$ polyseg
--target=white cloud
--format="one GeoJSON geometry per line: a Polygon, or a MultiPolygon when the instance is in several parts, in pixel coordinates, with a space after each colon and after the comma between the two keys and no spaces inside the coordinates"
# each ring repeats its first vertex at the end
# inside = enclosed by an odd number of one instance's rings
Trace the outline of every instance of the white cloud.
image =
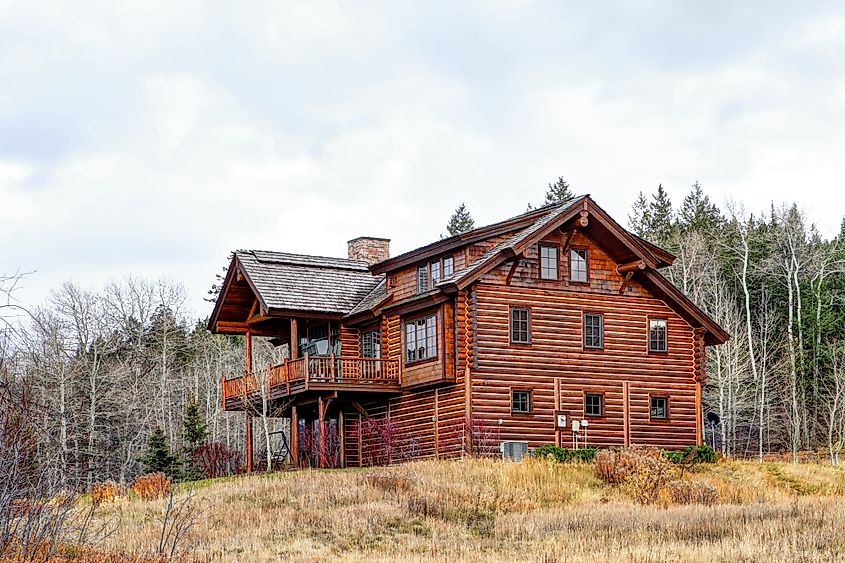
{"type": "Polygon", "coordinates": [[[764,6],[770,17],[758,22],[762,5],[737,7],[732,4],[655,11],[630,5],[487,4],[312,3],[254,2],[232,6],[213,3],[106,3],[86,9],[0,2],[0,76],[5,84],[0,99],[0,270],[37,269],[20,296],[32,304],[67,277],[92,286],[127,272],[185,280],[198,314],[208,313],[201,300],[230,249],[250,246],[342,256],[346,239],[363,234],[392,237],[396,253],[438,238],[453,207],[465,200],[479,223],[502,219],[541,199],[545,184],[561,174],[624,221],[636,193],[663,183],[677,202],[696,179],[719,201],[733,196],[760,210],[772,199],[798,199],[828,236],[838,230],[845,202],[837,184],[845,172],[842,104],[841,13],[764,6]]]}

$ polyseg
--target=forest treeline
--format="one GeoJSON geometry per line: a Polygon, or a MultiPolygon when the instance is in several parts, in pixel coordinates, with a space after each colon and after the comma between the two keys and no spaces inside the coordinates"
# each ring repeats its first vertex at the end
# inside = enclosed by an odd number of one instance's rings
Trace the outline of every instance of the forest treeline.
{"type": "MultiPolygon", "coordinates": [[[[719,416],[720,424],[706,427],[706,439],[726,455],[757,456],[776,451],[825,450],[835,463],[845,444],[845,229],[832,239],[825,239],[796,205],[787,204],[752,213],[736,203],[717,208],[697,182],[679,205],[673,205],[662,186],[653,194],[640,194],[629,215],[630,230],[678,255],[676,262],[662,272],[733,335],[725,345],[708,348],[704,409],[719,416]]],[[[144,470],[143,457],[153,431],[160,429],[176,452],[183,448],[183,418],[186,406],[196,400],[210,439],[236,449],[243,448],[244,415],[221,410],[220,376],[242,372],[244,361],[243,338],[212,335],[188,308],[185,290],[177,282],[126,277],[94,290],[68,282],[54,289],[42,305],[24,311],[7,298],[0,303],[0,385],[27,385],[37,402],[42,454],[55,459],[66,485],[84,487],[106,479],[127,483],[144,470]]],[[[259,416],[256,438],[256,459],[266,459],[272,420],[259,416]]],[[[257,339],[255,366],[277,363],[281,351],[257,339]]],[[[562,178],[549,188],[555,197],[573,196],[562,178]]],[[[12,294],[17,276],[0,277],[0,294],[12,294]]]]}

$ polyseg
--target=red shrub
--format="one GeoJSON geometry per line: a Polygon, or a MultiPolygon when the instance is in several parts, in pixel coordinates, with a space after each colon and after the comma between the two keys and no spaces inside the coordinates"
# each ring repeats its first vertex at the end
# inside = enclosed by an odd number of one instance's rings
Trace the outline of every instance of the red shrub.
{"type": "Polygon", "coordinates": [[[224,444],[219,442],[208,442],[199,447],[192,455],[191,458],[194,463],[202,472],[206,478],[215,478],[228,476],[238,473],[242,464],[241,457],[241,453],[228,447],[224,444]]]}

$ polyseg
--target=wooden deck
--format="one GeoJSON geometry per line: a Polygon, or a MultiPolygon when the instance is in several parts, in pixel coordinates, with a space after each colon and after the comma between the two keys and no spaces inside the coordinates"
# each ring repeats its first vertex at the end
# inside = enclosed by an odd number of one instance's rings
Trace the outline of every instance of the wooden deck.
{"type": "Polygon", "coordinates": [[[225,410],[243,410],[245,402],[249,403],[260,399],[262,387],[266,390],[269,399],[283,398],[307,391],[343,391],[369,393],[399,393],[401,384],[399,361],[376,358],[368,358],[352,356],[310,356],[287,361],[259,373],[246,373],[240,376],[222,380],[222,401],[225,410]]]}

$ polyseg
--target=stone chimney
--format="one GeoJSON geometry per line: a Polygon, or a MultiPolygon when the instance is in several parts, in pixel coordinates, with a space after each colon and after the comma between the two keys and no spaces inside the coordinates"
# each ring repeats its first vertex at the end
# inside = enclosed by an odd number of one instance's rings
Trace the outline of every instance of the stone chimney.
{"type": "Polygon", "coordinates": [[[390,239],[370,237],[359,237],[348,241],[348,257],[352,259],[364,261],[371,265],[385,260],[390,257],[389,249],[390,239]]]}

